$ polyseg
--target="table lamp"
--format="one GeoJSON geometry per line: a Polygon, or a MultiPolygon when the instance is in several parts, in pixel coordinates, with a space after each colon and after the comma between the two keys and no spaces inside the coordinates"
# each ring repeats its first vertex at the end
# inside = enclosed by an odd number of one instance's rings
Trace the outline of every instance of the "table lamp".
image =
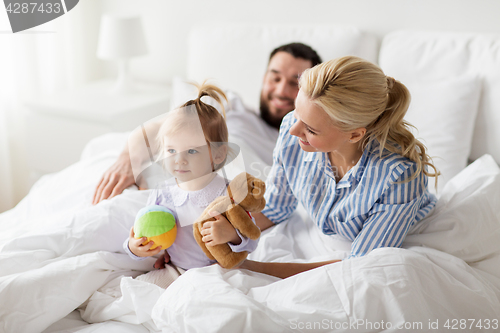
{"type": "Polygon", "coordinates": [[[98,57],[104,59],[118,60],[118,78],[112,90],[113,93],[122,94],[132,92],[134,89],[133,83],[129,73],[128,62],[130,58],[146,54],[147,50],[144,33],[142,26],[140,17],[136,16],[112,15],[102,15],[97,52],[98,57]]]}

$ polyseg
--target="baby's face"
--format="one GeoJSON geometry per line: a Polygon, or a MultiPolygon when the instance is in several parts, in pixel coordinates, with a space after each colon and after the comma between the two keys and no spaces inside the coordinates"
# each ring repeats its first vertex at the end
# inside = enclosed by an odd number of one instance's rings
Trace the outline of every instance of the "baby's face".
{"type": "Polygon", "coordinates": [[[173,134],[166,138],[166,158],[165,165],[168,172],[178,180],[182,182],[187,182],[212,173],[212,161],[208,145],[203,135],[193,135],[192,131],[180,131],[177,133],[173,134]]]}

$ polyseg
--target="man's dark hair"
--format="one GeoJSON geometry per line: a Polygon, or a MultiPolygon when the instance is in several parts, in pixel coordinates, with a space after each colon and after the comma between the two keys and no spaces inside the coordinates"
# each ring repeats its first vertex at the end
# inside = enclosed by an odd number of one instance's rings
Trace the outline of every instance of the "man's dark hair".
{"type": "Polygon", "coordinates": [[[296,58],[299,58],[311,61],[313,67],[316,65],[321,63],[322,61],[320,57],[314,49],[309,46],[302,43],[295,42],[280,46],[273,50],[270,55],[269,62],[275,54],[279,52],[286,52],[296,58]]]}

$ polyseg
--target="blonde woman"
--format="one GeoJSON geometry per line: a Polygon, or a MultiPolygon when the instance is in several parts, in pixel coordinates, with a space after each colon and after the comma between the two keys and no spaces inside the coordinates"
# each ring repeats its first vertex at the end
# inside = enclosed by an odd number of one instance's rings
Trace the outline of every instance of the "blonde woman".
{"type": "MultiPolygon", "coordinates": [[[[436,177],[437,172],[426,152],[424,145],[414,138],[403,118],[409,105],[410,95],[406,87],[398,81],[386,76],[379,67],[362,59],[354,57],[344,57],[323,63],[305,71],[300,78],[300,88],[295,105],[295,111],[286,116],[281,125],[279,138],[274,153],[272,170],[267,180],[266,207],[261,214],[253,215],[262,230],[288,219],[300,202],[323,233],[330,235],[339,235],[352,241],[351,253],[345,260],[366,255],[372,250],[383,247],[400,247],[409,230],[431,212],[437,200],[427,189],[428,176],[436,177]]],[[[283,278],[336,261],[313,263],[264,263],[247,260],[239,267],[283,278]]]]}

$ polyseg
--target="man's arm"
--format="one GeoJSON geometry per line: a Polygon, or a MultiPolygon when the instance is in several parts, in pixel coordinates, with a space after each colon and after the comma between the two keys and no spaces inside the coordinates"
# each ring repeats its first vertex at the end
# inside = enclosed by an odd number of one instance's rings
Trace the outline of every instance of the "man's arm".
{"type": "Polygon", "coordinates": [[[124,189],[136,183],[135,176],[137,176],[140,170],[144,169],[144,165],[151,162],[152,156],[156,155],[158,151],[157,141],[156,140],[157,134],[165,118],[164,114],[149,121],[135,129],[129,136],[127,144],[115,163],[106,171],[99,182],[94,194],[93,203],[94,205],[105,199],[109,199],[122,193],[124,189]],[[134,167],[136,172],[134,173],[134,167]]]}
{"type": "Polygon", "coordinates": [[[104,173],[98,185],[94,194],[93,203],[95,205],[101,201],[115,196],[122,193],[124,189],[135,183],[134,177],[130,160],[130,156],[128,150],[128,144],[122,152],[115,163],[104,173]]]}

